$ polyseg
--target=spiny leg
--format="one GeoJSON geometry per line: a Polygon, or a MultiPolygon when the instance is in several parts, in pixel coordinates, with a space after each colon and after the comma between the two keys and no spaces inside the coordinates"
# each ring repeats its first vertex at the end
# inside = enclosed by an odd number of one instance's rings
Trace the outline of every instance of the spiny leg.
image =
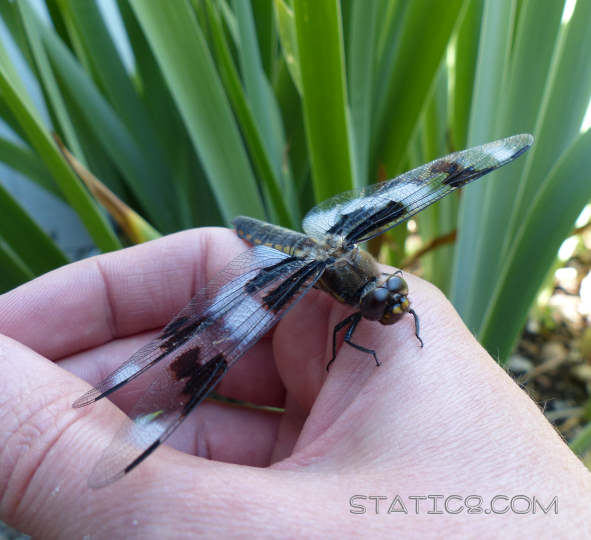
{"type": "Polygon", "coordinates": [[[419,326],[419,320],[418,316],[414,310],[409,308],[408,312],[413,316],[415,325],[415,336],[419,341],[422,349],[424,346],[424,344],[422,339],[419,334],[420,327],[419,326]]]}
{"type": "Polygon", "coordinates": [[[376,363],[376,366],[380,366],[380,362],[378,360],[375,350],[364,347],[351,341],[352,335],[358,323],[362,319],[360,318],[353,322],[347,331],[344,340],[344,342],[348,344],[354,348],[358,350],[372,355],[376,363]]]}
{"type": "Polygon", "coordinates": [[[351,341],[352,336],[356,328],[362,317],[360,312],[358,312],[351,315],[336,325],[333,332],[333,356],[331,360],[327,365],[326,369],[329,370],[330,366],[336,358],[336,338],[337,332],[341,330],[345,326],[350,323],[350,325],[345,334],[344,342],[356,349],[367,354],[372,354],[377,366],[380,366],[375,350],[364,347],[351,341]]]}
{"type": "Polygon", "coordinates": [[[326,370],[328,371],[331,365],[336,359],[336,340],[337,334],[342,328],[356,319],[360,319],[362,315],[358,312],[350,315],[336,325],[333,330],[333,353],[332,358],[326,366],[326,370]]]}

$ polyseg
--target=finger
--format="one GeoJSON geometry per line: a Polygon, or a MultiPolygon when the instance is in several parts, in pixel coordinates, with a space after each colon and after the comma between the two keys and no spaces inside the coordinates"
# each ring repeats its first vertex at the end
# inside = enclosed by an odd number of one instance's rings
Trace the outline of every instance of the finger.
{"type": "MultiPolygon", "coordinates": [[[[270,337],[262,337],[232,368],[217,388],[217,392],[227,397],[260,405],[283,407],[286,392],[278,375],[274,362],[270,337]]],[[[77,353],[59,361],[58,365],[64,369],[91,383],[96,383],[102,380],[158,333],[158,330],[124,338],[117,339],[88,351],[77,353]]],[[[143,377],[139,377],[125,385],[108,398],[127,414],[151,382],[150,371],[143,377]]]]}
{"type": "MultiPolygon", "coordinates": [[[[368,406],[367,400],[379,400],[389,412],[401,407],[396,389],[402,389],[401,370],[420,363],[422,368],[433,368],[432,358],[438,358],[437,345],[438,341],[454,342],[453,338],[442,335],[450,321],[457,317],[444,298],[434,287],[413,276],[406,276],[411,290],[413,305],[420,314],[425,348],[421,349],[414,334],[414,323],[410,314],[394,326],[385,326],[373,321],[362,320],[354,333],[353,342],[375,351],[381,364],[378,368],[372,356],[343,343],[344,328],[337,339],[338,355],[327,375],[325,368],[332,355],[333,328],[351,312],[325,295],[318,294],[314,306],[301,305],[302,313],[298,314],[299,304],[294,310],[293,317],[298,319],[289,326],[287,317],[275,334],[278,367],[289,395],[310,412],[309,416],[295,446],[296,452],[309,445],[323,435],[338,421],[347,432],[352,424],[343,421],[347,414],[361,403],[367,410],[354,409],[361,415],[365,412],[368,425],[374,426],[376,420],[373,405],[368,406]],[[315,327],[309,324],[303,311],[308,308],[314,308],[325,323],[315,327]],[[305,335],[307,340],[295,343],[296,335],[305,335]]],[[[362,431],[363,415],[354,419],[357,432],[362,431]]],[[[367,438],[369,444],[374,438],[367,438]]]]}
{"type": "Polygon", "coordinates": [[[57,532],[53,527],[46,501],[51,501],[56,521],[55,528],[65,524],[59,516],[65,516],[69,505],[73,505],[82,492],[81,486],[72,480],[84,466],[84,456],[75,427],[79,414],[71,408],[71,399],[81,391],[81,382],[24,346],[4,336],[0,336],[0,421],[0,494],[0,515],[3,520],[21,529],[42,531],[43,524],[50,525],[45,537],[57,536],[57,532]]]}
{"type": "Polygon", "coordinates": [[[81,261],[51,272],[0,297],[0,332],[32,348],[44,356],[54,360],[107,342],[116,337],[122,337],[162,326],[183,307],[198,290],[235,255],[247,248],[230,230],[210,228],[187,231],[130,248],[81,261]]]}
{"type": "MultiPolygon", "coordinates": [[[[99,458],[122,420],[122,414],[106,400],[82,411],[70,408],[73,398],[81,393],[83,383],[51,362],[11,339],[1,336],[0,341],[0,419],[0,518],[21,529],[43,537],[81,537],[88,532],[86,528],[91,522],[93,532],[101,527],[105,516],[116,521],[123,516],[117,512],[122,508],[133,511],[133,501],[142,498],[142,488],[138,487],[155,470],[159,486],[166,483],[167,467],[180,463],[187,473],[195,467],[199,468],[199,459],[175,453],[164,447],[153,455],[130,483],[121,482],[117,489],[98,494],[87,491],[86,480],[93,465],[99,458]]],[[[259,466],[268,464],[278,419],[253,411],[240,411],[236,414],[234,408],[205,405],[195,420],[199,436],[186,441],[189,449],[191,444],[207,457],[259,466]]],[[[198,483],[198,477],[194,476],[192,488],[198,483]]],[[[209,476],[210,488],[216,484],[209,476]]]]}

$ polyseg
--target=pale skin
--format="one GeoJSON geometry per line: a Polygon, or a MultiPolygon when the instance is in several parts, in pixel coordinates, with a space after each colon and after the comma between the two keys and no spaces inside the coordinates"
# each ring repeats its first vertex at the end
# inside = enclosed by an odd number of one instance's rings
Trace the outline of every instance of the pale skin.
{"type": "MultiPolygon", "coordinates": [[[[175,448],[163,447],[125,478],[101,490],[90,490],[86,483],[89,472],[121,424],[124,414],[108,399],[79,410],[70,405],[94,383],[115,368],[169,320],[211,276],[247,246],[231,232],[223,229],[203,229],[184,232],[144,245],[82,261],[46,275],[0,297],[0,493],[0,519],[39,538],[192,538],[196,535],[227,537],[351,537],[355,536],[492,537],[591,537],[591,475],[550,426],[536,405],[477,343],[443,295],[431,284],[405,273],[412,305],[421,318],[422,350],[418,345],[410,315],[390,328],[362,320],[353,340],[376,350],[382,365],[351,347],[342,346],[329,374],[324,368],[331,356],[332,328],[351,311],[320,291],[311,291],[286,318],[229,371],[218,392],[248,401],[285,407],[285,415],[208,403],[201,405],[172,438],[175,448]],[[430,514],[433,503],[424,501],[416,512],[413,496],[481,495],[483,509],[495,495],[536,497],[545,506],[557,496],[559,513],[496,514],[430,514]],[[407,512],[386,513],[396,494],[403,500],[407,512]],[[355,499],[367,512],[354,515],[350,499],[357,494],[374,499],[355,499]]],[[[139,387],[117,391],[112,400],[125,411],[138,398],[139,387]]],[[[449,507],[456,510],[463,504],[454,498],[449,507]]]]}

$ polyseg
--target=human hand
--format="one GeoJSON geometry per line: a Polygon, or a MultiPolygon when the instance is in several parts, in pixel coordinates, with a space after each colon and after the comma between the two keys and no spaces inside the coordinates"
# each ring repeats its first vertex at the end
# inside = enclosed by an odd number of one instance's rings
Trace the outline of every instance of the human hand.
{"type": "MultiPolygon", "coordinates": [[[[269,537],[425,535],[436,536],[494,535],[501,524],[503,536],[589,535],[591,476],[553,430],[535,405],[476,342],[445,298],[430,284],[406,274],[413,306],[420,316],[424,349],[418,348],[411,316],[391,328],[362,320],[354,341],[375,349],[383,365],[376,367],[372,358],[345,345],[327,375],[325,367],[331,356],[332,330],[348,310],[320,291],[313,290],[232,368],[217,390],[221,394],[256,403],[284,407],[284,415],[208,402],[201,404],[169,440],[177,450],[164,446],[122,480],[97,492],[86,488],[86,478],[124,419],[123,413],[107,399],[80,410],[70,406],[88,387],[78,376],[96,383],[156,333],[205,282],[246,246],[228,230],[202,229],[182,233],[122,251],[82,261],[53,272],[0,297],[0,341],[0,519],[37,537],[145,538],[207,535],[269,537]],[[546,507],[557,496],[559,513],[496,514],[468,513],[466,500],[433,498],[415,499],[428,496],[481,495],[483,510],[495,495],[536,497],[546,507]]],[[[137,399],[141,388],[131,383],[109,397],[125,411],[137,399]]],[[[499,498],[495,509],[505,508],[510,502],[499,498]]]]}

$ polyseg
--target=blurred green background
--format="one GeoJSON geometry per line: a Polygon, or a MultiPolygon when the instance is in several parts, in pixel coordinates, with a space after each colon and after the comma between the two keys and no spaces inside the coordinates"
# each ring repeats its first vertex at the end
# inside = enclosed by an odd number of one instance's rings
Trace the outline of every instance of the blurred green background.
{"type": "MultiPolygon", "coordinates": [[[[409,226],[419,242],[408,242],[409,228],[402,225],[368,246],[385,261],[400,265],[417,249],[439,238],[456,239],[422,257],[419,270],[447,293],[471,330],[495,358],[504,361],[514,347],[535,297],[555,264],[557,251],[591,197],[591,139],[589,105],[591,94],[591,1],[527,0],[104,0],[0,1],[0,117],[5,124],[0,141],[0,161],[73,208],[97,249],[103,252],[185,228],[207,225],[228,225],[236,214],[248,215],[298,229],[302,217],[312,205],[336,193],[385,179],[449,152],[525,131],[534,134],[535,144],[524,157],[421,213],[409,226]],[[111,204],[126,203],[116,224],[108,201],[98,202],[65,160],[52,136],[55,131],[82,167],[112,191],[111,204]]],[[[0,185],[0,289],[5,291],[69,261],[66,255],[15,198],[0,185]]]]}

